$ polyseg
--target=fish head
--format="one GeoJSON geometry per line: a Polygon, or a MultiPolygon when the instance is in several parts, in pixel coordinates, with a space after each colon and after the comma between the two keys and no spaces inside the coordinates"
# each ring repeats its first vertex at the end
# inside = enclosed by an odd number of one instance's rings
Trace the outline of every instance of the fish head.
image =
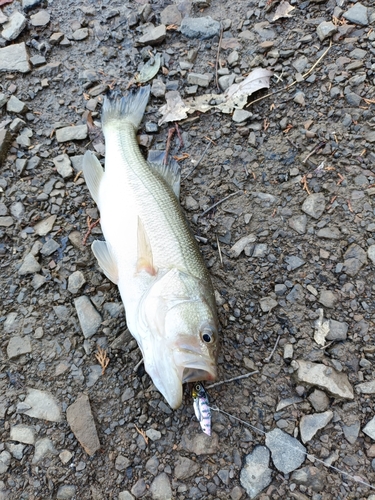
{"type": "Polygon", "coordinates": [[[144,303],[144,317],[146,321],[149,334],[143,338],[141,349],[143,354],[145,369],[151,377],[155,385],[173,409],[179,408],[182,401],[182,383],[206,380],[210,381],[215,380],[217,375],[218,335],[218,325],[215,310],[212,306],[212,300],[207,300],[206,294],[199,288],[192,293],[191,289],[188,294],[182,294],[172,290],[169,296],[165,294],[159,295],[151,294],[144,303]]]}

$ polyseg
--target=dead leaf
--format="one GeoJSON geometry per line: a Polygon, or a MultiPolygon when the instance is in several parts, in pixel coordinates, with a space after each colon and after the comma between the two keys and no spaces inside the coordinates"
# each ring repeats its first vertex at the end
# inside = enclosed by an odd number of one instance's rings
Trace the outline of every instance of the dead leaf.
{"type": "Polygon", "coordinates": [[[283,0],[278,6],[271,20],[272,23],[280,18],[291,17],[289,13],[290,12],[296,8],[292,6],[288,3],[289,2],[283,0]]]}
{"type": "Polygon", "coordinates": [[[166,100],[166,104],[162,106],[159,110],[162,116],[158,123],[160,125],[167,122],[174,121],[178,121],[187,118],[187,112],[189,108],[186,106],[180,95],[178,91],[170,91],[165,94],[166,100]]]}
{"type": "Polygon", "coordinates": [[[258,90],[265,88],[269,88],[270,82],[270,77],[274,74],[270,71],[262,68],[256,68],[241,82],[238,84],[233,84],[227,89],[225,94],[229,98],[236,99],[244,95],[247,97],[251,95],[258,90]]]}
{"type": "Polygon", "coordinates": [[[144,65],[138,75],[136,75],[134,79],[136,83],[145,83],[151,80],[155,77],[159,70],[161,65],[161,54],[157,53],[155,56],[150,58],[148,62],[144,65]]]}
{"type": "Polygon", "coordinates": [[[223,113],[230,114],[235,109],[243,109],[247,102],[248,96],[260,89],[265,88],[269,88],[270,82],[270,77],[274,74],[270,71],[262,68],[255,68],[241,83],[231,85],[224,94],[206,94],[199,96],[188,98],[183,102],[178,92],[174,91],[165,94],[177,94],[180,102],[175,101],[167,98],[167,104],[158,109],[164,117],[159,121],[159,125],[168,121],[176,121],[181,120],[187,117],[186,113],[190,114],[197,111],[204,113],[212,109],[218,109],[223,113]]]}
{"type": "Polygon", "coordinates": [[[324,320],[324,312],[322,308],[318,308],[319,317],[315,322],[314,329],[315,327],[314,339],[318,344],[324,347],[325,346],[326,338],[330,330],[330,324],[329,320],[324,320]]]}

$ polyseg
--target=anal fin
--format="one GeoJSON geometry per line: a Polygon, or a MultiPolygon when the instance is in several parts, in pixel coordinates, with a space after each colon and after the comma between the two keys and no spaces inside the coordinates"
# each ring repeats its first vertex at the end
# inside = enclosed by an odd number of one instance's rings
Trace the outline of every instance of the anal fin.
{"type": "Polygon", "coordinates": [[[99,189],[100,185],[104,172],[102,167],[99,161],[94,154],[90,151],[86,151],[83,158],[82,163],[82,168],[85,180],[90,192],[92,197],[96,203],[98,203],[99,193],[99,189]]]}
{"type": "Polygon", "coordinates": [[[112,255],[106,242],[102,241],[95,240],[92,244],[91,248],[102,270],[109,280],[116,284],[118,283],[118,270],[117,265],[112,255]]]}

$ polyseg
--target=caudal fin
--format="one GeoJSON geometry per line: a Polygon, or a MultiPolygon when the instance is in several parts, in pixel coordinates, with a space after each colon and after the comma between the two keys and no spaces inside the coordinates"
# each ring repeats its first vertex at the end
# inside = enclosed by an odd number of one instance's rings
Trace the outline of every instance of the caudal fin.
{"type": "Polygon", "coordinates": [[[137,91],[132,91],[126,96],[119,99],[113,99],[105,97],[102,109],[102,120],[103,130],[111,121],[118,121],[131,123],[137,130],[142,120],[149,98],[150,92],[150,85],[142,87],[137,91]]]}

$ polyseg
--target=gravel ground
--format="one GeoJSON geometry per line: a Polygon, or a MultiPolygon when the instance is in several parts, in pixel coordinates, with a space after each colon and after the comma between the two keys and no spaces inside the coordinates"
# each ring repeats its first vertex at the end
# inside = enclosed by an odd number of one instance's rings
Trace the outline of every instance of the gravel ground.
{"type": "Polygon", "coordinates": [[[349,2],[345,0],[281,2],[257,0],[222,2],[217,0],[167,1],[51,1],[24,0],[5,5],[0,12],[0,112],[0,281],[0,499],[224,499],[375,499],[374,353],[375,273],[375,9],[371,0],[349,2]],[[216,109],[203,113],[195,112],[179,122],[185,145],[180,150],[177,138],[171,140],[171,154],[179,157],[182,170],[181,202],[213,279],[222,331],[218,386],[207,389],[212,405],[212,438],[202,433],[194,415],[189,387],[181,408],[172,412],[143,370],[139,349],[126,333],[126,321],[117,288],[102,275],[88,245],[101,235],[97,209],[80,174],[82,155],[89,148],[104,157],[104,142],[99,130],[101,102],[108,89],[125,90],[152,55],[161,54],[161,69],[152,81],[152,95],[140,133],[141,149],[165,149],[170,123],[159,124],[167,92],[178,91],[183,100],[206,93],[219,94],[234,82],[238,83],[255,67],[272,70],[269,90],[259,90],[248,99],[257,101],[232,116],[216,109]],[[224,382],[248,373],[247,378],[224,382]]]}

